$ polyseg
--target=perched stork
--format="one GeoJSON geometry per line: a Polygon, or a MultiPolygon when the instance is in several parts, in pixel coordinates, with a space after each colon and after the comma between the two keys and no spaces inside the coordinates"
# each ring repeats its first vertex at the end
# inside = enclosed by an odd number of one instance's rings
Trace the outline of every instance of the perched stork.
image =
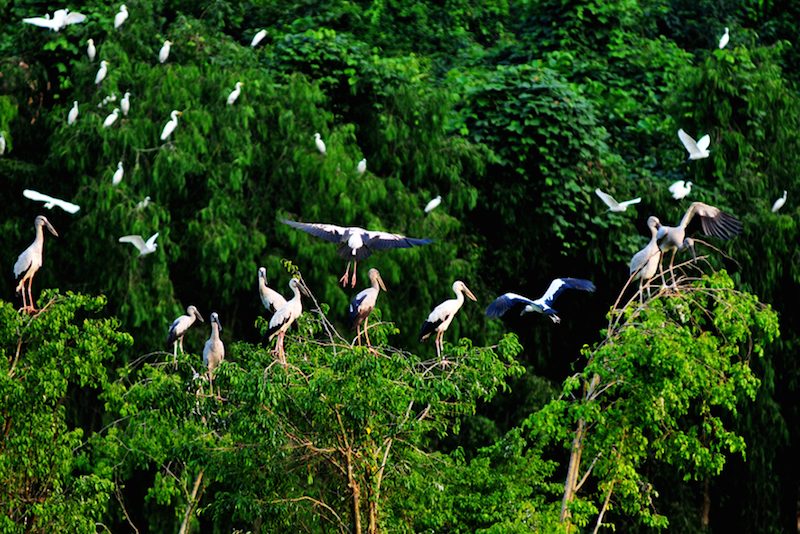
{"type": "Polygon", "coordinates": [[[211,327],[211,336],[205,343],[203,354],[203,363],[208,367],[208,375],[211,392],[212,396],[214,392],[213,383],[213,373],[216,367],[221,363],[225,356],[225,350],[219,334],[222,329],[217,312],[213,312],[210,317],[211,327]]]}
{"type": "Polygon", "coordinates": [[[595,191],[596,195],[609,207],[609,211],[618,212],[625,211],[629,205],[636,204],[642,201],[640,197],[622,202],[618,202],[610,195],[597,188],[595,191]]]}
{"type": "Polygon", "coordinates": [[[243,82],[237,82],[235,85],[235,89],[231,92],[227,98],[227,105],[233,105],[240,95],[241,91],[241,86],[244,85],[243,82]]]}
{"type": "Polygon", "coordinates": [[[691,181],[687,181],[679,180],[670,185],[668,189],[671,192],[674,199],[678,200],[682,199],[687,196],[691,192],[691,188],[693,184],[691,181]]]}
{"type": "Polygon", "coordinates": [[[679,138],[689,153],[688,161],[705,158],[709,157],[710,154],[708,150],[710,143],[710,136],[707,134],[700,138],[697,142],[682,129],[679,129],[678,134],[679,138]]]}
{"type": "Polygon", "coordinates": [[[553,280],[545,293],[536,301],[514,293],[506,293],[498,298],[487,307],[485,313],[491,319],[500,317],[508,310],[515,307],[521,307],[520,316],[529,312],[536,312],[547,315],[554,323],[560,323],[560,320],[552,306],[559,295],[566,289],[577,289],[592,292],[596,289],[593,283],[587,280],[574,278],[558,278],[553,280]]]}
{"type": "Polygon", "coordinates": [[[167,139],[170,135],[176,128],[178,124],[178,120],[177,116],[183,113],[177,110],[173,110],[170,114],[171,120],[166,123],[159,138],[163,141],[167,139]]]}
{"type": "Polygon", "coordinates": [[[289,301],[275,312],[269,323],[268,329],[264,336],[264,338],[270,341],[277,335],[278,339],[274,352],[279,356],[279,360],[282,364],[286,365],[284,349],[284,341],[285,333],[302,313],[301,291],[308,296],[310,296],[309,292],[298,279],[292,278],[289,283],[294,295],[289,301]]]}
{"type": "Polygon", "coordinates": [[[286,305],[287,301],[285,298],[276,291],[268,287],[266,279],[267,274],[265,266],[258,269],[258,277],[259,293],[262,303],[267,310],[273,314],[286,305]]]}
{"type": "Polygon", "coordinates": [[[23,192],[23,196],[32,200],[45,202],[46,203],[42,206],[47,209],[51,209],[55,206],[58,206],[62,209],[72,214],[73,214],[80,210],[79,206],[75,204],[55,198],[45,194],[32,190],[26,188],[23,192]]]}
{"type": "Polygon", "coordinates": [[[692,233],[698,225],[689,226],[696,214],[699,218],[699,230],[703,235],[716,237],[725,240],[729,240],[740,234],[743,229],[741,222],[733,216],[715,207],[699,202],[693,202],[677,227],[661,226],[657,233],[657,242],[662,252],[673,251],[669,269],[674,283],[673,261],[677,251],[689,248],[694,259],[694,242],[687,234],[692,233]]]}
{"type": "Polygon", "coordinates": [[[422,326],[419,338],[420,343],[426,339],[434,332],[436,332],[435,343],[437,351],[437,357],[441,358],[441,353],[443,349],[443,335],[450,325],[455,315],[462,306],[464,302],[464,294],[474,301],[478,301],[475,297],[462,281],[457,281],[453,283],[452,289],[457,298],[444,301],[433,309],[422,326]]]}
{"type": "Polygon", "coordinates": [[[783,192],[783,196],[775,201],[771,209],[772,212],[774,213],[781,209],[785,203],[787,199],[787,192],[785,189],[783,192]]]}
{"type": "Polygon", "coordinates": [[[661,226],[660,220],[654,216],[650,216],[647,221],[647,225],[651,232],[651,238],[648,244],[631,258],[629,269],[629,275],[632,281],[640,280],[640,301],[642,297],[641,294],[644,282],[649,280],[655,276],[659,266],[661,252],[657,242],[657,235],[658,231],[661,226]]]}
{"type": "Polygon", "coordinates": [[[22,292],[23,300],[23,308],[21,309],[31,313],[36,311],[33,304],[32,289],[32,279],[35,274],[43,263],[43,251],[44,235],[42,229],[45,225],[53,235],[58,237],[57,233],[46,217],[40,215],[36,217],[34,224],[36,233],[34,242],[20,254],[14,266],[14,273],[16,278],[20,279],[19,283],[16,288],[16,294],[22,292]],[[25,284],[27,281],[27,294],[28,298],[26,301],[25,284]]]}
{"type": "Polygon", "coordinates": [[[370,314],[375,307],[378,295],[381,288],[385,291],[387,291],[378,269],[373,268],[368,271],[368,276],[372,286],[363,290],[355,296],[350,305],[349,310],[350,330],[357,330],[357,337],[360,346],[361,323],[364,322],[364,332],[368,348],[372,350],[367,330],[368,320],[370,314]]]}
{"type": "Polygon", "coordinates": [[[172,42],[168,40],[165,40],[162,47],[159,52],[159,56],[158,57],[161,64],[165,63],[169,57],[170,49],[172,42]]]}
{"type": "Polygon", "coordinates": [[[174,320],[169,329],[165,343],[167,347],[173,346],[175,361],[175,366],[177,369],[177,350],[179,343],[181,352],[184,353],[183,344],[183,339],[185,334],[198,318],[202,323],[204,320],[195,306],[191,305],[187,309],[187,314],[181,316],[174,320]]]}
{"type": "Polygon", "coordinates": [[[333,243],[342,245],[336,252],[344,259],[348,261],[346,272],[339,281],[346,286],[349,273],[350,262],[353,261],[352,288],[356,283],[356,270],[357,262],[368,258],[374,250],[401,248],[410,248],[431,243],[432,239],[419,239],[386,232],[365,230],[357,227],[343,227],[330,224],[314,223],[302,223],[284,219],[280,219],[283,223],[333,243]]]}

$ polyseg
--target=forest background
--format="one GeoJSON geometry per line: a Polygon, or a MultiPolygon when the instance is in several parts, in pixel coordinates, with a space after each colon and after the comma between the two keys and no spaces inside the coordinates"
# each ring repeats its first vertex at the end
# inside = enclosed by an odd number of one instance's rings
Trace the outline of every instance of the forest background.
{"type": "Polygon", "coordinates": [[[118,30],[113,22],[120,5],[97,1],[72,4],[0,0],[0,128],[8,145],[0,159],[0,265],[4,265],[0,333],[0,507],[2,532],[375,532],[682,531],[785,532],[798,529],[799,464],[798,337],[800,110],[798,94],[800,3],[765,0],[598,0],[313,2],[136,0],[126,3],[130,16],[118,30]],[[647,216],[674,225],[695,199],[717,206],[741,219],[745,232],[734,241],[699,244],[702,271],[686,265],[681,292],[662,291],[640,306],[630,287],[612,310],[628,279],[629,258],[648,242],[647,216]],[[355,290],[336,283],[344,267],[333,245],[279,223],[278,218],[358,226],[436,240],[426,247],[377,253],[361,265],[355,290]],[[299,332],[287,335],[290,366],[283,370],[258,344],[266,315],[256,293],[258,267],[266,267],[270,286],[285,294],[291,273],[301,274],[311,291],[299,332]],[[200,373],[208,322],[190,329],[176,369],[164,340],[169,324],[190,305],[219,314],[228,356],[214,377],[222,398],[212,396],[200,373]],[[561,325],[536,315],[488,321],[482,310],[506,290],[537,298],[555,276],[591,279],[597,293],[567,292],[557,301],[561,325]],[[372,338],[381,355],[348,346],[347,307],[371,267],[379,268],[389,290],[379,296],[372,338]],[[11,267],[33,238],[32,222],[39,213],[47,216],[60,236],[45,235],[44,264],[32,284],[42,314],[20,314],[11,267]],[[452,367],[436,366],[434,346],[417,342],[418,327],[460,278],[479,299],[467,302],[444,337],[452,367]],[[56,32],[20,22],[65,7],[89,18],[56,32]],[[697,138],[711,134],[711,157],[686,164],[678,128],[697,138]],[[81,205],[74,215],[24,199],[22,190],[33,189],[81,205]],[[120,236],[160,232],[157,252],[141,257],[120,236]],[[598,186],[620,200],[641,196],[643,202],[613,214],[593,193],[598,186]],[[666,187],[680,178],[696,184],[685,200],[673,201],[666,187]],[[132,110],[106,129],[101,125],[128,91],[132,110]],[[165,142],[158,136],[173,109],[181,111],[177,129],[165,142]],[[245,84],[235,105],[225,104],[237,81],[245,84]],[[105,80],[94,83],[100,60],[110,61],[105,80]],[[769,209],[786,189],[789,201],[777,214],[769,209]],[[427,215],[421,208],[438,194],[443,204],[427,215]],[[167,38],[174,44],[162,65],[157,54],[167,38]],[[99,50],[93,62],[85,54],[89,37],[99,50]],[[716,44],[727,26],[731,42],[721,51],[716,44]],[[66,120],[75,100],[81,112],[73,125],[66,120]],[[125,166],[123,181],[111,185],[119,161],[125,166]],[[323,157],[314,144],[316,131],[328,146],[323,157]],[[263,28],[267,35],[255,49],[249,42],[263,28]]]}

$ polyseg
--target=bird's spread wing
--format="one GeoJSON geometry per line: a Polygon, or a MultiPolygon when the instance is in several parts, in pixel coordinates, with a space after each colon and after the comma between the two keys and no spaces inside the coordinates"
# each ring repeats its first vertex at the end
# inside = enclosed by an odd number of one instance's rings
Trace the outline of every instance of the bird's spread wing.
{"type": "Polygon", "coordinates": [[[23,22],[34,25],[40,27],[44,27],[52,29],[54,28],[54,21],[52,20],[40,17],[33,18],[26,18],[22,19],[23,22]]]}
{"type": "Polygon", "coordinates": [[[743,229],[741,222],[735,217],[723,211],[716,207],[699,202],[693,202],[680,224],[685,227],[688,234],[695,228],[689,229],[688,227],[694,213],[700,217],[700,225],[701,231],[704,235],[716,237],[725,240],[729,240],[740,234],[743,229]]]}
{"type": "Polygon", "coordinates": [[[595,191],[596,195],[612,210],[620,209],[620,204],[610,195],[597,188],[595,191]]]}
{"type": "Polygon", "coordinates": [[[146,246],[145,242],[144,242],[143,238],[137,235],[129,235],[131,236],[126,236],[119,238],[119,242],[128,243],[132,244],[141,252],[145,250],[146,246]]]}
{"type": "Polygon", "coordinates": [[[382,249],[403,248],[409,248],[415,246],[419,246],[431,243],[432,239],[420,239],[407,237],[403,235],[377,231],[367,231],[365,242],[369,248],[378,250],[382,249]]]}
{"type": "Polygon", "coordinates": [[[155,242],[159,235],[158,231],[148,239],[145,246],[148,248],[152,248],[155,242]]]}
{"type": "Polygon", "coordinates": [[[292,221],[285,219],[280,219],[280,221],[288,225],[306,232],[317,237],[319,237],[333,243],[339,243],[343,242],[346,233],[348,229],[346,228],[330,224],[316,223],[303,223],[292,221]]]}
{"type": "Polygon", "coordinates": [[[634,204],[640,203],[641,201],[641,197],[638,197],[633,199],[621,202],[620,205],[623,208],[627,208],[627,206],[634,204]]]}
{"type": "Polygon", "coordinates": [[[684,187],[684,183],[686,183],[682,180],[680,180],[675,182],[668,187],[669,191],[674,194],[677,190],[684,187]]]}
{"type": "Polygon", "coordinates": [[[690,155],[697,153],[701,151],[698,146],[694,139],[687,134],[681,129],[679,129],[678,134],[681,141],[690,155]]]}
{"type": "Polygon", "coordinates": [[[596,288],[591,281],[574,278],[558,278],[553,280],[545,293],[537,302],[544,303],[547,307],[551,306],[561,293],[566,289],[577,289],[591,292],[595,291],[596,288]]]}
{"type": "Polygon", "coordinates": [[[41,201],[51,203],[60,207],[66,211],[73,214],[80,210],[80,207],[75,204],[45,195],[33,190],[26,189],[22,192],[25,197],[35,201],[41,201]]]}
{"type": "Polygon", "coordinates": [[[87,17],[80,13],[72,12],[74,13],[69,13],[66,17],[63,22],[64,25],[72,24],[81,23],[85,21],[87,17]]]}
{"type": "Polygon", "coordinates": [[[697,148],[701,151],[706,151],[710,144],[710,135],[706,134],[698,140],[696,144],[697,148]]]}
{"type": "Polygon", "coordinates": [[[498,318],[511,308],[519,306],[525,306],[533,304],[532,300],[526,297],[513,293],[506,293],[499,297],[487,307],[485,314],[490,318],[498,318]]]}

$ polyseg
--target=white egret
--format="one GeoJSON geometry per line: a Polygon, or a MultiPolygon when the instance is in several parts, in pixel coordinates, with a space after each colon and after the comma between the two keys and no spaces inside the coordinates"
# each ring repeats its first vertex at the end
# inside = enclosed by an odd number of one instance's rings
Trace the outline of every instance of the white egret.
{"type": "Polygon", "coordinates": [[[235,89],[231,92],[227,98],[227,105],[231,105],[237,100],[240,95],[241,91],[241,87],[243,84],[243,82],[236,82],[235,89]]]}
{"type": "Polygon", "coordinates": [[[609,207],[609,211],[618,212],[625,211],[629,205],[635,204],[641,202],[641,197],[640,197],[622,202],[618,202],[610,195],[597,188],[595,190],[596,195],[609,207]]]}
{"type": "Polygon", "coordinates": [[[314,134],[315,138],[315,142],[318,149],[322,155],[326,155],[326,146],[324,142],[322,141],[321,136],[318,132],[314,134]]]}
{"type": "Polygon", "coordinates": [[[35,274],[43,263],[43,250],[44,236],[42,228],[46,226],[53,235],[58,237],[57,233],[46,217],[40,215],[36,217],[34,225],[35,225],[36,236],[34,242],[20,254],[13,268],[14,272],[16,278],[20,279],[19,283],[16,288],[16,294],[22,292],[23,298],[23,310],[30,312],[34,312],[35,308],[33,304],[32,289],[32,279],[35,274]],[[27,298],[26,300],[25,284],[27,282],[27,298]]]}
{"type": "Polygon", "coordinates": [[[348,261],[346,272],[339,281],[346,285],[349,272],[350,261],[353,261],[352,287],[356,282],[356,268],[357,262],[368,258],[374,250],[401,248],[409,248],[431,243],[432,239],[419,239],[407,237],[399,234],[377,231],[369,231],[356,227],[343,227],[330,224],[314,223],[302,223],[284,219],[280,219],[283,223],[333,243],[341,245],[337,252],[342,258],[348,261]]]}
{"type": "Polygon", "coordinates": [[[0,156],[4,155],[6,148],[6,141],[3,132],[0,132],[0,156]]]}
{"type": "Polygon", "coordinates": [[[119,108],[115,108],[111,114],[107,116],[103,123],[103,128],[106,128],[111,126],[117,120],[119,113],[119,108]]]}
{"type": "Polygon", "coordinates": [[[671,192],[674,199],[678,200],[682,199],[687,196],[691,192],[691,188],[693,184],[691,181],[687,181],[679,180],[670,185],[668,189],[671,192]]]}
{"type": "Polygon", "coordinates": [[[710,154],[708,150],[707,150],[710,144],[710,137],[708,133],[702,137],[696,142],[692,137],[685,133],[683,129],[679,129],[678,134],[679,138],[689,153],[689,156],[687,161],[705,158],[709,157],[710,154]]]}
{"type": "Polygon", "coordinates": [[[149,204],[151,200],[151,196],[146,196],[143,200],[138,203],[136,208],[137,210],[141,210],[145,208],[149,204]]]}
{"type": "Polygon", "coordinates": [[[288,302],[275,312],[269,323],[267,331],[262,340],[262,344],[267,340],[271,341],[277,334],[278,340],[273,353],[277,353],[280,363],[286,365],[284,349],[284,341],[285,333],[302,313],[301,291],[308,296],[310,296],[309,292],[304,286],[300,280],[296,278],[292,278],[289,283],[294,295],[288,302]]]}
{"type": "Polygon", "coordinates": [[[127,115],[130,109],[130,92],[126,92],[120,102],[120,107],[122,111],[124,116],[128,116],[127,115]]]}
{"type": "Polygon", "coordinates": [[[184,352],[183,345],[183,340],[188,329],[199,319],[202,323],[204,320],[195,306],[191,305],[187,309],[187,314],[180,316],[174,320],[169,329],[165,343],[168,349],[172,345],[175,358],[175,366],[177,369],[177,351],[179,346],[182,353],[184,352]]]}
{"type": "Polygon", "coordinates": [[[775,201],[771,209],[772,212],[774,213],[781,209],[785,203],[787,199],[787,192],[785,189],[783,192],[783,196],[775,201]]]}
{"type": "Polygon", "coordinates": [[[560,323],[560,320],[552,306],[560,294],[566,289],[576,289],[590,292],[594,292],[596,288],[592,282],[587,280],[574,278],[557,278],[552,281],[547,290],[540,298],[535,300],[513,293],[507,293],[499,297],[488,306],[485,312],[490,319],[498,318],[511,308],[517,307],[521,308],[520,316],[531,311],[546,315],[555,323],[560,323]]]}
{"type": "Polygon", "coordinates": [[[255,34],[251,42],[250,46],[253,47],[257,46],[266,35],[267,32],[266,29],[261,30],[255,34]]]}
{"type": "Polygon", "coordinates": [[[718,46],[720,50],[721,49],[722,49],[728,44],[729,40],[729,28],[725,26],[725,33],[720,37],[718,46]]]}
{"type": "Polygon", "coordinates": [[[178,120],[177,116],[183,113],[177,110],[173,110],[170,115],[172,119],[166,123],[159,138],[163,141],[167,139],[173,131],[174,131],[178,124],[178,120]]]}
{"type": "Polygon", "coordinates": [[[124,172],[123,166],[123,162],[119,160],[118,165],[118,167],[113,176],[112,177],[112,185],[117,185],[122,181],[124,172]]]}
{"type": "Polygon", "coordinates": [[[170,47],[172,42],[168,40],[165,40],[161,49],[159,53],[159,62],[163,64],[167,61],[170,51],[170,47]]]}
{"type": "Polygon", "coordinates": [[[85,21],[87,17],[84,15],[76,12],[70,14],[68,9],[60,9],[55,11],[52,20],[48,13],[44,17],[28,18],[21,19],[23,22],[40,27],[45,27],[57,32],[62,28],[71,24],[81,23],[85,21]]]}
{"type": "Polygon", "coordinates": [[[112,94],[108,96],[107,96],[96,106],[100,108],[106,105],[107,103],[116,101],[116,97],[115,93],[112,92],[112,94]]]}
{"type": "Polygon", "coordinates": [[[46,203],[42,206],[47,209],[52,209],[55,205],[70,213],[73,214],[81,209],[78,205],[65,201],[28,189],[23,190],[23,196],[32,200],[45,202],[46,203]]]}
{"type": "Polygon", "coordinates": [[[87,40],[88,45],[87,50],[87,54],[91,62],[96,58],[96,47],[95,47],[93,39],[91,39],[91,38],[87,40]]]}
{"type": "Polygon", "coordinates": [[[107,68],[110,63],[107,61],[103,60],[100,65],[101,65],[96,75],[95,84],[100,84],[106,76],[107,72],[107,68]]]}
{"type": "Polygon", "coordinates": [[[438,195],[438,196],[428,202],[425,207],[424,210],[425,213],[428,213],[437,207],[441,204],[442,199],[441,195],[438,195]]]}
{"type": "Polygon", "coordinates": [[[134,245],[139,251],[139,257],[155,252],[158,245],[155,242],[159,234],[158,232],[153,235],[145,242],[141,236],[135,235],[124,236],[119,238],[119,242],[130,243],[134,245]]]}
{"type": "Polygon", "coordinates": [[[457,281],[452,284],[452,289],[457,298],[444,301],[432,310],[423,324],[420,332],[419,341],[422,342],[436,332],[435,342],[437,353],[437,357],[441,358],[441,353],[443,349],[443,337],[444,333],[449,327],[455,315],[462,306],[465,300],[464,296],[465,294],[474,301],[478,301],[472,293],[462,281],[457,281]]]}
{"type": "Polygon", "coordinates": [[[358,162],[357,169],[357,171],[359,175],[363,175],[366,171],[367,167],[367,162],[366,157],[358,162]]]}
{"type": "Polygon", "coordinates": [[[128,11],[126,5],[122,4],[119,9],[119,12],[115,15],[114,20],[114,28],[116,29],[120,27],[125,21],[128,17],[128,11]]]}
{"type": "Polygon", "coordinates": [[[73,107],[70,110],[68,114],[68,125],[72,125],[76,120],[79,114],[78,101],[74,101],[73,107]]]}
{"type": "Polygon", "coordinates": [[[211,393],[214,394],[213,381],[213,373],[216,367],[221,363],[225,356],[225,351],[223,343],[220,338],[220,332],[222,329],[217,312],[212,312],[210,319],[212,331],[211,336],[205,343],[203,354],[203,363],[208,367],[208,375],[211,393]]]}
{"type": "Polygon", "coordinates": [[[350,330],[357,330],[357,338],[360,344],[361,323],[364,322],[364,332],[368,348],[372,350],[367,330],[368,320],[370,314],[376,306],[377,298],[381,288],[386,292],[386,288],[378,270],[373,268],[368,271],[368,276],[372,286],[363,290],[354,297],[350,305],[349,310],[350,330]]]}

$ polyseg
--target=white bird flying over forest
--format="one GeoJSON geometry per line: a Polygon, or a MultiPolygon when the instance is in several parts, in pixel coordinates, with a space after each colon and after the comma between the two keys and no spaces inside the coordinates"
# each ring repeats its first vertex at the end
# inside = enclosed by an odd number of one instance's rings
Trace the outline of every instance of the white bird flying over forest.
{"type": "Polygon", "coordinates": [[[333,243],[341,245],[337,252],[343,259],[348,261],[346,272],[339,281],[346,286],[351,260],[353,264],[352,287],[356,284],[356,270],[357,262],[368,258],[374,250],[401,248],[409,248],[431,243],[432,239],[422,239],[412,238],[397,234],[379,231],[370,231],[357,227],[343,227],[330,224],[316,223],[302,223],[283,219],[279,219],[283,223],[333,243]]]}
{"type": "Polygon", "coordinates": [[[119,9],[119,12],[115,15],[114,20],[114,28],[117,29],[125,22],[129,15],[126,5],[122,4],[119,9]]]}
{"type": "Polygon", "coordinates": [[[100,65],[101,65],[96,75],[95,84],[100,84],[107,74],[108,66],[110,63],[107,61],[103,60],[100,65]]]}
{"type": "Polygon", "coordinates": [[[173,110],[170,114],[171,120],[166,123],[159,138],[163,141],[167,139],[170,135],[176,128],[178,124],[178,118],[177,116],[183,113],[177,110],[173,110]]]}
{"type": "Polygon", "coordinates": [[[709,157],[710,154],[708,150],[710,143],[710,136],[707,134],[700,138],[697,142],[682,129],[679,129],[678,134],[679,138],[689,153],[687,161],[705,158],[709,157]]]}
{"type": "Polygon", "coordinates": [[[641,202],[641,197],[640,197],[622,202],[618,202],[610,195],[597,188],[595,191],[596,195],[609,207],[609,211],[618,212],[625,211],[629,205],[635,204],[641,202]]]}
{"type": "Polygon", "coordinates": [[[441,355],[443,348],[443,337],[444,333],[449,327],[455,315],[462,306],[465,300],[464,296],[465,294],[474,301],[478,301],[472,293],[462,281],[457,281],[452,284],[452,289],[457,298],[447,300],[438,305],[432,310],[423,324],[420,332],[419,341],[422,342],[429,337],[432,333],[436,332],[435,342],[437,353],[437,357],[441,359],[441,355]]]}
{"type": "Polygon", "coordinates": [[[318,149],[322,155],[326,155],[326,146],[319,133],[314,134],[315,138],[315,142],[318,149]]]}
{"type": "Polygon", "coordinates": [[[357,338],[360,346],[361,323],[364,322],[364,330],[367,346],[372,351],[367,329],[369,317],[376,305],[378,295],[381,288],[386,292],[386,288],[378,270],[373,268],[368,271],[368,276],[371,283],[371,287],[365,289],[358,293],[353,299],[350,305],[349,310],[350,330],[357,330],[357,338]]]}
{"type": "Polygon", "coordinates": [[[674,199],[678,200],[682,199],[687,196],[691,192],[691,188],[693,184],[691,181],[687,181],[679,180],[670,185],[668,189],[671,192],[674,199]]]}
{"type": "Polygon", "coordinates": [[[94,61],[96,57],[96,48],[93,39],[89,38],[87,41],[88,46],[87,49],[87,57],[88,55],[90,61],[94,61]]]}
{"type": "Polygon", "coordinates": [[[442,199],[441,194],[428,202],[424,209],[424,213],[428,213],[437,207],[441,204],[442,199]]]}
{"type": "Polygon", "coordinates": [[[23,196],[32,200],[45,202],[46,203],[42,206],[47,209],[52,209],[55,205],[70,213],[73,214],[81,209],[78,205],[65,201],[28,189],[23,190],[23,196]]]}
{"type": "Polygon", "coordinates": [[[771,209],[772,212],[774,213],[781,209],[785,203],[787,199],[787,192],[785,189],[783,192],[783,196],[775,201],[771,209]]]}
{"type": "Polygon", "coordinates": [[[237,82],[235,85],[235,89],[231,92],[227,98],[227,105],[232,105],[237,100],[240,95],[241,91],[241,86],[244,85],[243,82],[237,82]]]}
{"type": "Polygon", "coordinates": [[[720,49],[722,49],[728,44],[729,40],[729,28],[725,26],[725,31],[723,35],[720,37],[718,47],[720,49]]]}
{"type": "Polygon", "coordinates": [[[78,101],[74,101],[73,106],[70,110],[68,114],[68,125],[72,125],[76,120],[79,114],[79,112],[78,101]]]}
{"type": "Polygon", "coordinates": [[[22,19],[23,22],[40,27],[48,28],[56,32],[70,24],[82,23],[86,20],[86,16],[78,12],[70,13],[68,9],[60,9],[56,11],[51,19],[48,13],[44,17],[26,18],[22,19]]]}
{"type": "Polygon", "coordinates": [[[203,323],[204,320],[195,306],[191,305],[186,310],[186,315],[182,315],[175,319],[169,328],[167,337],[165,343],[168,349],[172,345],[175,358],[175,366],[177,369],[177,351],[179,345],[181,353],[184,353],[183,344],[183,339],[187,331],[198,319],[203,323]]]}
{"type": "Polygon", "coordinates": [[[488,306],[485,312],[490,319],[498,318],[512,308],[520,308],[520,316],[529,312],[536,312],[547,315],[555,323],[560,323],[560,318],[556,315],[557,311],[551,307],[560,294],[566,289],[576,289],[590,292],[594,292],[596,288],[592,282],[587,280],[574,278],[556,278],[551,283],[547,290],[540,298],[535,300],[513,293],[506,293],[499,297],[488,306]]]}
{"type": "Polygon", "coordinates": [[[169,57],[170,49],[172,42],[168,40],[165,40],[161,49],[160,49],[158,58],[160,63],[165,63],[169,57]]]}
{"type": "Polygon", "coordinates": [[[261,30],[255,34],[251,42],[250,46],[253,47],[257,46],[266,35],[267,32],[266,29],[261,30]]]}
{"type": "Polygon", "coordinates": [[[23,310],[31,313],[36,311],[33,304],[32,289],[32,279],[35,274],[43,264],[43,250],[44,236],[42,228],[46,226],[53,235],[58,237],[57,233],[46,217],[40,215],[36,217],[34,224],[36,234],[34,242],[19,255],[13,269],[16,278],[20,280],[16,288],[16,294],[22,292],[23,300],[23,310]],[[27,296],[25,289],[26,281],[27,283],[27,296]]]}
{"type": "Polygon", "coordinates": [[[124,173],[123,162],[119,160],[117,169],[112,177],[112,185],[118,185],[122,181],[124,173]]]}
{"type": "Polygon", "coordinates": [[[308,296],[310,296],[309,292],[298,278],[291,278],[289,285],[293,292],[293,297],[284,305],[275,312],[269,323],[268,328],[262,340],[262,344],[267,340],[271,341],[277,334],[278,340],[273,353],[278,355],[280,363],[286,365],[284,346],[284,340],[286,332],[302,313],[301,291],[308,296]]]}
{"type": "Polygon", "coordinates": [[[155,242],[159,234],[158,232],[154,234],[145,242],[141,236],[135,235],[124,236],[119,238],[119,242],[130,243],[136,247],[139,251],[139,257],[155,252],[158,245],[155,242]]]}

